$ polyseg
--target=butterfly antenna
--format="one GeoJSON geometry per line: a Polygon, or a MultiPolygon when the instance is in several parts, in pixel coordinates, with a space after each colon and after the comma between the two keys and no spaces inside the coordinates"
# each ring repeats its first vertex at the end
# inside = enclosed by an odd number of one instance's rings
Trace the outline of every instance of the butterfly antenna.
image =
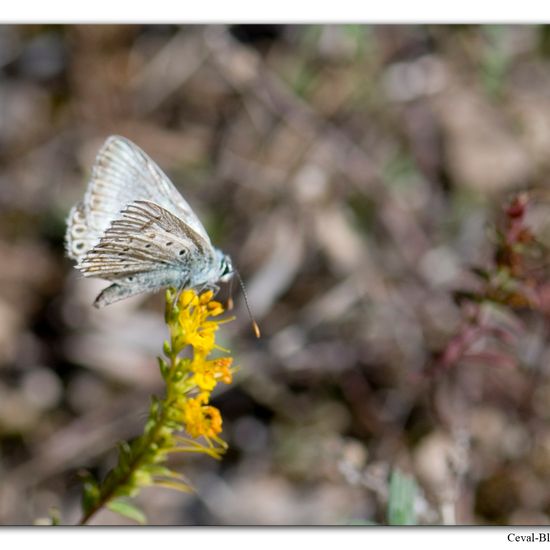
{"type": "Polygon", "coordinates": [[[256,338],[260,338],[261,334],[259,327],[257,323],[252,315],[248,300],[248,299],[244,283],[238,271],[236,269],[234,274],[236,274],[240,284],[242,290],[245,303],[253,328],[256,338]]]}

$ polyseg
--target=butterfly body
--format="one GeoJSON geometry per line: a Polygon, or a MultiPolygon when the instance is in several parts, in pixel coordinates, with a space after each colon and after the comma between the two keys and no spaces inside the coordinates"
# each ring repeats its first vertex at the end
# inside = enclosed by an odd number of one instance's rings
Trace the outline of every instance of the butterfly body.
{"type": "Polygon", "coordinates": [[[217,287],[217,282],[227,280],[234,274],[230,258],[212,245],[204,228],[192,210],[167,177],[145,153],[129,140],[113,135],[105,143],[98,155],[92,171],[92,177],[83,200],[74,206],[69,216],[66,237],[67,254],[77,262],[76,268],[86,277],[98,277],[113,283],[96,298],[95,305],[101,307],[136,294],[159,290],[166,287],[203,289],[217,287]]]}

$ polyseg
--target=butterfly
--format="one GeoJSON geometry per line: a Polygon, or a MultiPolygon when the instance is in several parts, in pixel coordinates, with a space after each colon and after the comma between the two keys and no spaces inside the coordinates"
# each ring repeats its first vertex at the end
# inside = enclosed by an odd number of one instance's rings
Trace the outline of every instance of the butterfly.
{"type": "Polygon", "coordinates": [[[76,261],[76,267],[84,276],[104,279],[112,283],[97,296],[94,305],[99,308],[144,292],[154,292],[166,287],[173,287],[180,290],[190,288],[200,291],[207,289],[218,290],[217,283],[229,281],[234,273],[230,257],[212,245],[208,234],[196,215],[169,179],[149,156],[128,139],[116,135],[108,138],[98,153],[92,169],[91,179],[83,199],[72,207],[67,221],[66,248],[68,256],[76,261]]]}

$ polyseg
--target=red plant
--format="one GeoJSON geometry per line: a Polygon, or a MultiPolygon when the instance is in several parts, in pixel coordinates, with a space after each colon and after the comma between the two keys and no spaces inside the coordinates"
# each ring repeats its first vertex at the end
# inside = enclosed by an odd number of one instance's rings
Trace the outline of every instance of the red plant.
{"type": "Polygon", "coordinates": [[[437,356],[428,370],[432,373],[447,370],[465,361],[498,366],[516,366],[517,362],[513,349],[524,331],[523,323],[517,314],[518,310],[526,308],[550,313],[550,290],[540,264],[542,246],[526,223],[526,216],[530,200],[528,193],[519,193],[504,210],[504,218],[496,232],[494,259],[489,268],[475,267],[471,269],[478,282],[478,288],[471,290],[460,290],[455,293],[455,298],[463,307],[463,319],[456,333],[437,356]]]}

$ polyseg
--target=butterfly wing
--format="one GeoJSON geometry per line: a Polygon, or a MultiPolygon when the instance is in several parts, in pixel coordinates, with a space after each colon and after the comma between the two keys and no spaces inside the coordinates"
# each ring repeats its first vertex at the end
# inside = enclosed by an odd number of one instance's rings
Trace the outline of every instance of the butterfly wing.
{"type": "Polygon", "coordinates": [[[179,285],[186,281],[191,286],[202,278],[206,278],[215,261],[215,252],[210,242],[184,221],[160,205],[145,200],[131,202],[108,227],[96,245],[85,254],[77,268],[87,277],[97,277],[124,283],[132,280],[128,278],[135,274],[150,273],[152,278],[163,282],[157,286],[179,285]]]}
{"type": "Polygon", "coordinates": [[[96,244],[98,239],[91,233],[88,226],[84,204],[81,200],[71,209],[68,219],[65,240],[66,249],[69,255],[72,259],[79,260],[86,251],[90,249],[96,244]]]}
{"type": "Polygon", "coordinates": [[[203,226],[189,205],[154,161],[134,143],[120,136],[111,136],[106,141],[98,154],[92,170],[92,176],[83,202],[76,205],[69,216],[66,240],[68,255],[79,263],[84,257],[100,240],[103,235],[125,206],[137,200],[143,200],[155,203],[179,218],[206,242],[210,245],[210,240],[203,226]]]}

